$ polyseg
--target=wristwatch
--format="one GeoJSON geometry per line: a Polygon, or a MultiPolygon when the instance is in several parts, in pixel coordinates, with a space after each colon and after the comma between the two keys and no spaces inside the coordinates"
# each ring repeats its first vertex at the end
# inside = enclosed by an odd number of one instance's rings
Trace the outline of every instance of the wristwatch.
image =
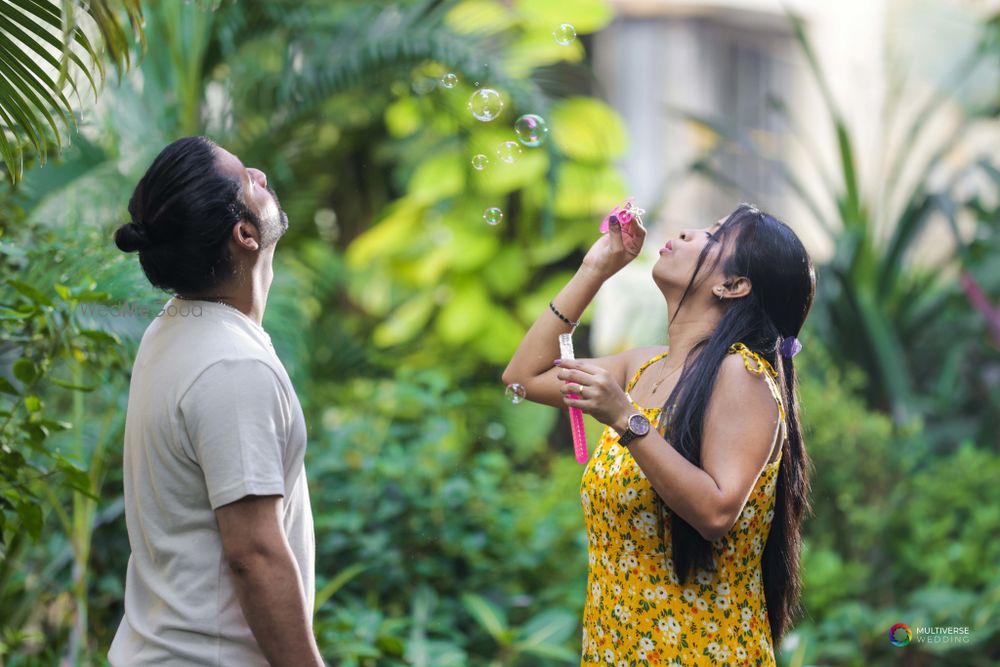
{"type": "Polygon", "coordinates": [[[628,419],[628,425],[624,433],[620,434],[619,443],[624,446],[627,446],[634,440],[642,437],[648,434],[651,426],[649,421],[642,413],[634,413],[628,419]]]}

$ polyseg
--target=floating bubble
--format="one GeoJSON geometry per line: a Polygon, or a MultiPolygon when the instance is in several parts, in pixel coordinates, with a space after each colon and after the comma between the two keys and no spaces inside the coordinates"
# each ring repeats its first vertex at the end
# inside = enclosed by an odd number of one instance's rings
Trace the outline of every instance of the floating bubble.
{"type": "MultiPolygon", "coordinates": [[[[498,225],[503,219],[503,214],[500,208],[495,207],[491,207],[484,210],[483,218],[489,225],[498,225]]],[[[519,385],[511,385],[514,386],[521,386],[519,385]]]]}
{"type": "Polygon", "coordinates": [[[503,107],[503,102],[499,93],[493,89],[483,88],[474,92],[471,96],[468,103],[468,109],[476,119],[485,122],[491,121],[499,115],[503,107]]]}
{"type": "Polygon", "coordinates": [[[543,118],[535,114],[526,114],[517,119],[515,123],[514,128],[520,142],[526,146],[531,147],[537,147],[546,139],[548,132],[547,124],[543,118]]]}
{"type": "Polygon", "coordinates": [[[521,384],[513,383],[515,384],[508,385],[505,392],[505,395],[512,404],[520,404],[526,397],[526,390],[521,384]]]}
{"type": "Polygon", "coordinates": [[[476,170],[481,171],[485,169],[489,165],[489,160],[486,155],[482,154],[476,154],[471,160],[471,164],[476,170]]]}
{"type": "Polygon", "coordinates": [[[451,89],[455,87],[458,82],[458,78],[456,74],[452,73],[446,73],[441,80],[441,84],[443,88],[451,89]]]}
{"type": "Polygon", "coordinates": [[[556,42],[561,45],[566,46],[571,44],[576,38],[576,32],[574,26],[568,23],[564,23],[559,25],[553,33],[556,42]]]}
{"type": "Polygon", "coordinates": [[[412,82],[411,86],[414,93],[421,95],[429,93],[436,87],[436,80],[428,76],[417,76],[412,82]]]}
{"type": "Polygon", "coordinates": [[[522,152],[520,145],[514,141],[505,141],[497,150],[498,157],[504,162],[510,164],[514,163],[517,158],[522,152]]]}

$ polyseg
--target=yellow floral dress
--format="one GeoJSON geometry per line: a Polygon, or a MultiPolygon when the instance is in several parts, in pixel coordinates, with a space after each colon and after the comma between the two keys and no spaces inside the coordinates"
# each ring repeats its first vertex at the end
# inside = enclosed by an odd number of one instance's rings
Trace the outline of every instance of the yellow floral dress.
{"type": "MultiPolygon", "coordinates": [[[[741,515],[727,535],[712,542],[717,572],[699,570],[682,586],[673,570],[669,512],[665,523],[666,538],[662,543],[657,530],[656,493],[628,450],[618,443],[618,434],[608,426],[603,433],[582,477],[581,496],[587,531],[589,558],[587,597],[583,622],[582,667],[609,665],[615,667],[725,665],[775,666],[775,661],[762,584],[761,558],[772,520],[779,459],[767,464],[756,482],[741,515]]],[[[775,372],[768,362],[739,343],[729,350],[742,355],[746,369],[765,378],[778,404],[781,421],[785,416],[775,372]]],[[[638,370],[625,391],[631,391],[644,369],[665,357],[666,352],[648,361],[638,370]]],[[[659,408],[645,408],[632,403],[655,424],[659,408]]]]}

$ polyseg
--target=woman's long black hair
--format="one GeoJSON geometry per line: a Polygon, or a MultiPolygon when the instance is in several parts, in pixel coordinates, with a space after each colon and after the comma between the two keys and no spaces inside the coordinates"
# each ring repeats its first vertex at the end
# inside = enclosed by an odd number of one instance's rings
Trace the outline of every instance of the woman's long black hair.
{"type": "MultiPolygon", "coordinates": [[[[762,556],[762,578],[773,643],[777,645],[799,611],[800,582],[799,563],[801,546],[800,527],[804,514],[810,511],[808,465],[799,419],[796,378],[793,360],[778,353],[784,338],[798,336],[812,304],[815,288],[815,273],[810,259],[800,239],[786,224],[748,204],[741,204],[724,222],[700,255],[694,273],[674,314],[675,318],[715,243],[722,244],[714,262],[724,261],[723,270],[727,279],[746,277],[752,285],[748,296],[731,300],[717,327],[709,337],[697,343],[687,358],[678,383],[667,399],[662,413],[667,415],[663,436],[688,460],[701,468],[701,446],[705,415],[721,364],[733,343],[742,343],[768,361],[777,371],[786,414],[787,434],[779,467],[773,520],[762,556]]],[[[668,517],[671,522],[671,542],[675,573],[683,584],[693,568],[715,571],[712,546],[698,531],[658,500],[661,512],[661,527],[668,517]]]]}

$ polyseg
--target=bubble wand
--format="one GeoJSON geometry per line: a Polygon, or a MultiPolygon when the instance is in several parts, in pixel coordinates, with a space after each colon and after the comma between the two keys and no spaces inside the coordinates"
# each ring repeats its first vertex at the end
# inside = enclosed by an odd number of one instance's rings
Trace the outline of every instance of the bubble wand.
{"type": "MultiPolygon", "coordinates": [[[[580,408],[570,406],[569,411],[575,454],[577,462],[583,464],[587,462],[589,455],[587,445],[583,414],[580,408]]],[[[575,360],[571,333],[559,334],[560,359],[575,360]]],[[[567,394],[569,399],[578,399],[582,397],[575,394],[567,394]]]]}

